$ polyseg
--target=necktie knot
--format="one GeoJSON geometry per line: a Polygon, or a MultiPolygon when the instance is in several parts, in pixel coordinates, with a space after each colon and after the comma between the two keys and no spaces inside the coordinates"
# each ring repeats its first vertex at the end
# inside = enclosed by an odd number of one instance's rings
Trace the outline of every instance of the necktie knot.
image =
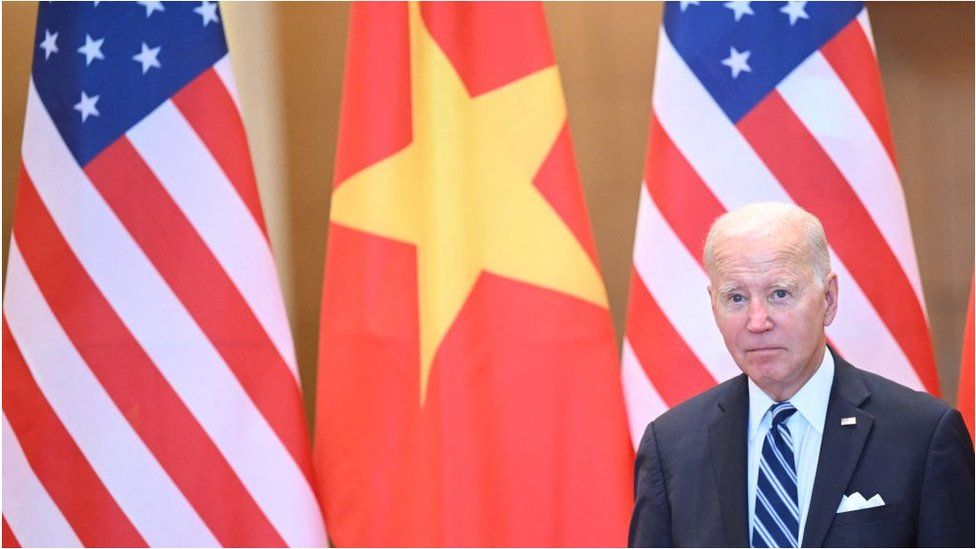
{"type": "Polygon", "coordinates": [[[782,424],[796,412],[796,408],[788,401],[776,403],[769,409],[772,415],[772,426],[775,427],[782,424]]]}

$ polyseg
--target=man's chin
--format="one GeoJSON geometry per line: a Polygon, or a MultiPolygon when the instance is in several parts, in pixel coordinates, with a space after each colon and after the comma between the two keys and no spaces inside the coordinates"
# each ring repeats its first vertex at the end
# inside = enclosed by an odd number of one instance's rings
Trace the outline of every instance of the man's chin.
{"type": "Polygon", "coordinates": [[[777,380],[783,377],[790,368],[785,351],[762,351],[760,352],[748,352],[743,355],[743,363],[746,367],[742,369],[748,376],[756,381],[765,380],[777,380]]]}

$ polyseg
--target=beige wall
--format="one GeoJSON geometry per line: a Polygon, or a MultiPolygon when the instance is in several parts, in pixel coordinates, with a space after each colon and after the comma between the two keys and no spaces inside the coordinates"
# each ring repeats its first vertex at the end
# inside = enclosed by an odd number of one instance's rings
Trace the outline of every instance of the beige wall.
{"type": "MultiPolygon", "coordinates": [[[[328,205],[340,96],[348,8],[347,4],[289,3],[222,4],[250,143],[296,344],[309,404],[313,396],[318,314],[328,205]]],[[[944,394],[954,403],[964,317],[973,265],[974,193],[973,4],[963,3],[873,3],[870,9],[918,256],[944,394]]],[[[546,11],[567,97],[570,124],[618,334],[623,326],[637,200],[645,148],[660,5],[639,3],[546,4],[546,11]]],[[[36,4],[3,2],[3,232],[4,266],[14,196],[36,4]]]]}

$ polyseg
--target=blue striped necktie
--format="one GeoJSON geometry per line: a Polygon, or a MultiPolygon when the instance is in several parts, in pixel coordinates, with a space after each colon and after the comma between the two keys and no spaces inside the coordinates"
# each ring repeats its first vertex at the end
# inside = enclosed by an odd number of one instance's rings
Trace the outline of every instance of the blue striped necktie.
{"type": "Polygon", "coordinates": [[[752,547],[798,547],[799,517],[797,490],[797,481],[793,441],[786,420],[796,412],[796,408],[788,402],[781,402],[773,405],[770,410],[772,417],[772,424],[766,436],[762,449],[756,494],[751,540],[752,547]]]}

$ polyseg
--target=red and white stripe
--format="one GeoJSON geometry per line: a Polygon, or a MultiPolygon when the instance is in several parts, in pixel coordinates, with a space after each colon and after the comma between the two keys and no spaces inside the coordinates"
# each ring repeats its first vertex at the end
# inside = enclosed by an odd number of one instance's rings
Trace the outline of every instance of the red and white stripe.
{"type": "Polygon", "coordinates": [[[319,546],[326,544],[324,524],[311,481],[309,441],[292,342],[258,196],[227,58],[223,59],[142,120],[83,168],[76,163],[31,83],[29,91],[22,155],[23,165],[8,266],[4,309],[3,480],[4,519],[22,545],[319,546]]]}
{"type": "Polygon", "coordinates": [[[648,156],[640,203],[622,373],[635,446],[648,422],[675,404],[739,373],[727,352],[712,317],[706,291],[707,277],[701,262],[701,247],[711,222],[720,214],[752,202],[771,200],[797,203],[820,218],[827,231],[833,268],[840,278],[840,308],[827,338],[845,358],[859,366],[916,389],[939,393],[923,296],[906,206],[895,162],[879,74],[867,16],[865,11],[799,67],[737,124],[731,122],[676,51],[665,32],[660,32],[648,156]]]}

